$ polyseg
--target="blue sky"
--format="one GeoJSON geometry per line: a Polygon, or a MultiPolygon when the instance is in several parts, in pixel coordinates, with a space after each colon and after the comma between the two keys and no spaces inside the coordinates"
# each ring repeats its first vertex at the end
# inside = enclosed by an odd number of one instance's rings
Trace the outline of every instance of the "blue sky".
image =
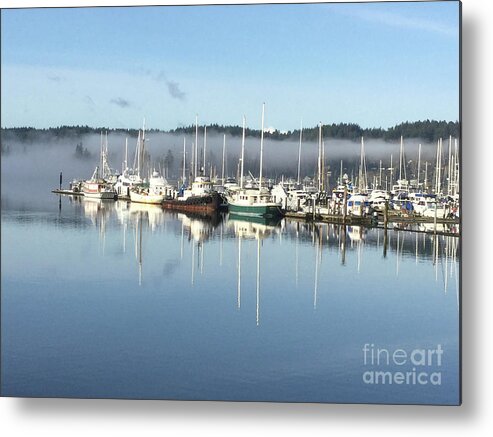
{"type": "Polygon", "coordinates": [[[285,130],[297,128],[302,117],[305,126],[336,122],[354,122],[366,127],[387,127],[407,120],[436,119],[457,120],[459,116],[459,10],[458,1],[424,3],[322,4],[220,6],[2,10],[1,21],[1,110],[2,126],[27,126],[44,127],[76,124],[127,128],[140,126],[145,116],[149,127],[165,129],[192,124],[197,113],[200,123],[240,124],[245,113],[249,127],[260,128],[261,104],[266,101],[266,125],[285,130]]]}

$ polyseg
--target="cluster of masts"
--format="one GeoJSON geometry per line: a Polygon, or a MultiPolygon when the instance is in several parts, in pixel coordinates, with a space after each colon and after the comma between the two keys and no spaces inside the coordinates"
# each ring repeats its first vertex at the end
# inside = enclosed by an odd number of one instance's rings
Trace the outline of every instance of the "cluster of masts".
{"type": "Polygon", "coordinates": [[[404,150],[404,137],[400,138],[398,173],[394,167],[394,156],[390,153],[390,167],[384,167],[381,159],[377,172],[375,167],[368,169],[365,146],[365,138],[361,137],[360,157],[356,175],[348,176],[341,159],[339,177],[336,181],[327,156],[322,123],[318,124],[318,152],[314,178],[305,177],[302,182],[301,165],[303,142],[303,122],[300,127],[296,181],[283,178],[278,182],[264,178],[263,167],[265,103],[263,103],[260,136],[260,154],[258,179],[250,173],[250,181],[245,175],[245,151],[246,117],[242,121],[241,151],[238,160],[236,179],[227,177],[226,158],[226,134],[223,135],[221,173],[220,179],[212,162],[208,162],[207,125],[203,131],[203,147],[199,149],[199,132],[198,115],[195,119],[195,139],[191,143],[190,158],[187,162],[187,138],[183,138],[183,154],[181,177],[175,187],[164,178],[164,172],[151,171],[150,155],[146,150],[146,137],[145,120],[139,133],[132,168],[128,161],[128,139],[125,140],[125,153],[120,176],[112,171],[108,163],[108,133],[101,133],[100,160],[91,180],[84,181],[81,190],[86,196],[98,198],[119,198],[144,203],[162,204],[166,208],[194,211],[209,212],[223,206],[234,214],[267,217],[278,217],[290,212],[323,216],[342,215],[345,219],[347,215],[365,216],[382,213],[388,209],[416,211],[418,215],[457,218],[459,205],[460,165],[458,140],[449,136],[448,149],[441,138],[437,141],[436,160],[433,172],[429,172],[429,162],[425,160],[423,177],[422,144],[418,146],[417,167],[411,168],[414,163],[407,160],[404,150]],[[205,175],[210,168],[210,177],[205,175]],[[438,202],[441,210],[437,213],[438,202]]]}

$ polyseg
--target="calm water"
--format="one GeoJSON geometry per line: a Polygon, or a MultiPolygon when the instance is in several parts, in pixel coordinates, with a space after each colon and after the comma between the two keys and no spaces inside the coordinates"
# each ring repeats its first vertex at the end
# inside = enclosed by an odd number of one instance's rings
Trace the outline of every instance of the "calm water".
{"type": "Polygon", "coordinates": [[[239,221],[226,216],[201,218],[163,211],[159,208],[118,202],[107,203],[47,195],[36,202],[14,202],[2,197],[1,281],[2,393],[9,396],[158,398],[179,399],[457,404],[459,397],[459,238],[433,236],[408,231],[382,230],[305,224],[285,220],[277,224],[239,221]],[[385,372],[384,382],[375,383],[375,372],[385,372]]]}

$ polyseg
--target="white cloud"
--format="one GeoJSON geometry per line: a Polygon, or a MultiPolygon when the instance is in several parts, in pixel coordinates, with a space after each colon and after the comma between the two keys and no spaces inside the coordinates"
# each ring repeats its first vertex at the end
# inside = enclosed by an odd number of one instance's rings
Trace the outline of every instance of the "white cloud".
{"type": "Polygon", "coordinates": [[[402,14],[388,11],[381,11],[366,9],[351,10],[346,10],[344,13],[351,16],[375,23],[392,27],[403,28],[419,31],[425,31],[448,36],[458,36],[458,27],[451,26],[434,20],[407,16],[402,14]]]}

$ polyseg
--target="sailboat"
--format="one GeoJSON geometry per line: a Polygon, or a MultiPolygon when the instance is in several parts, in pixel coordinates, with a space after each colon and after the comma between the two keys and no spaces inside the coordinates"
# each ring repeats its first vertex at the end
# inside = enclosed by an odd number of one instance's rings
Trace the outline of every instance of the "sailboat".
{"type": "Polygon", "coordinates": [[[245,189],[243,172],[244,168],[245,125],[245,117],[243,117],[243,128],[241,158],[241,168],[240,189],[234,192],[228,200],[228,206],[230,213],[238,215],[256,217],[262,217],[269,218],[282,216],[281,203],[274,201],[267,187],[262,187],[263,141],[264,143],[264,125],[265,103],[262,108],[262,125],[261,136],[260,159],[260,168],[258,188],[245,189]]]}

